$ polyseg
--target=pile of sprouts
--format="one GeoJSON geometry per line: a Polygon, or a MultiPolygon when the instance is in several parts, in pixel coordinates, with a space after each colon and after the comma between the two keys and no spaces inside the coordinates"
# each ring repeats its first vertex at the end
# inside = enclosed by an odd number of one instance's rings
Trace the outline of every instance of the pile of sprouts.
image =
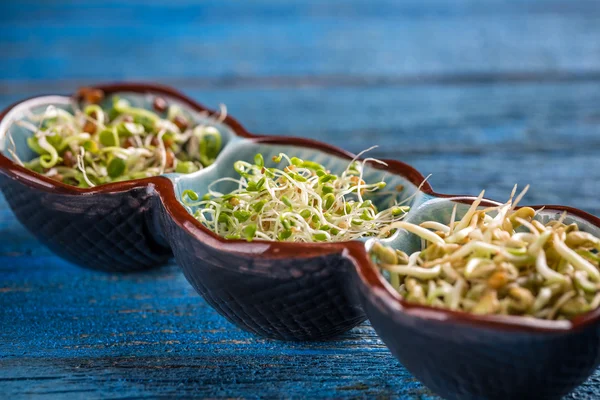
{"type": "Polygon", "coordinates": [[[568,319],[596,308],[600,305],[600,239],[579,229],[575,223],[564,224],[566,213],[559,219],[543,224],[535,219],[536,211],[529,207],[515,208],[527,188],[513,201],[516,187],[507,203],[478,210],[483,192],[471,206],[462,219],[455,219],[456,205],[447,225],[436,221],[427,221],[417,225],[402,221],[387,226],[384,230],[401,229],[421,238],[421,250],[409,255],[376,242],[372,247],[371,256],[401,296],[409,302],[478,314],[498,314],[524,316],[552,320],[568,319]]]}
{"type": "Polygon", "coordinates": [[[255,154],[254,163],[240,161],[234,162],[234,168],[240,178],[221,178],[211,183],[206,194],[201,199],[196,192],[188,190],[182,193],[182,202],[192,211],[195,218],[215,233],[228,239],[233,239],[305,242],[335,242],[352,240],[369,236],[379,236],[383,227],[401,220],[410,208],[404,205],[410,198],[400,202],[396,200],[398,193],[404,189],[399,185],[394,191],[383,191],[387,184],[382,180],[375,182],[364,182],[363,177],[365,163],[369,161],[385,164],[381,161],[370,158],[361,161],[354,159],[340,175],[333,174],[321,164],[280,153],[271,159],[276,163],[286,162],[283,168],[267,168],[262,154],[255,154]],[[391,206],[380,211],[372,200],[377,195],[391,195],[391,206]],[[212,189],[221,182],[234,182],[238,188],[229,193],[218,192],[212,189]]]}
{"type": "MultiPolygon", "coordinates": [[[[212,164],[221,150],[221,134],[212,124],[197,124],[176,104],[169,105],[164,98],[158,97],[153,98],[153,111],[132,106],[127,100],[114,96],[111,107],[103,108],[98,104],[104,99],[104,92],[94,89],[82,91],[83,100],[81,109],[78,102],[74,102],[74,113],[49,105],[44,112],[37,114],[29,113],[27,120],[14,122],[32,133],[26,143],[38,156],[30,161],[22,161],[18,156],[12,136],[8,138],[13,147],[8,151],[17,163],[57,181],[83,188],[92,187],[108,183],[149,177],[169,173],[190,173],[212,164]]],[[[218,123],[224,120],[226,114],[223,107],[218,117],[206,115],[208,121],[218,123]]]]}

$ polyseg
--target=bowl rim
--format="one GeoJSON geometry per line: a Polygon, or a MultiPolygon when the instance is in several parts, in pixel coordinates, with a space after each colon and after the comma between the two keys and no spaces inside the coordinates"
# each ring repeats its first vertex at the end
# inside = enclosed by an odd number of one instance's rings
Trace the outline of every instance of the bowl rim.
{"type": "MultiPolygon", "coordinates": [[[[464,324],[479,328],[484,328],[508,332],[514,332],[548,334],[567,333],[578,331],[586,327],[600,322],[600,307],[580,315],[570,320],[564,321],[547,320],[517,316],[489,315],[478,315],[462,311],[456,311],[408,302],[398,294],[380,272],[371,260],[367,251],[350,244],[347,248],[346,256],[353,261],[360,280],[369,288],[370,294],[375,297],[394,313],[405,314],[417,318],[435,320],[441,323],[464,324]]],[[[576,208],[562,205],[529,205],[516,208],[530,207],[536,210],[553,211],[560,213],[565,212],[578,217],[600,228],[600,218],[576,208]]],[[[476,196],[456,196],[434,193],[435,197],[448,199],[458,203],[471,204],[476,200],[476,196]]],[[[484,198],[480,204],[484,206],[491,206],[499,203],[495,201],[484,198]]]]}
{"type": "MultiPolygon", "coordinates": [[[[309,258],[327,255],[340,254],[352,261],[359,278],[369,289],[371,294],[381,299],[390,309],[416,317],[439,320],[445,323],[462,323],[477,327],[511,331],[549,333],[570,332],[600,321],[600,307],[570,320],[568,325],[521,317],[483,316],[410,303],[402,299],[380,273],[370,260],[364,243],[359,241],[349,241],[330,243],[308,243],[232,240],[225,239],[212,232],[193,217],[178,200],[173,182],[164,176],[160,176],[100,185],[93,188],[79,188],[55,181],[19,165],[0,153],[0,170],[10,178],[36,189],[58,194],[81,196],[121,193],[136,189],[151,189],[156,191],[165,210],[176,224],[195,239],[223,251],[262,257],[274,260],[284,258],[309,258]]],[[[246,130],[241,123],[228,114],[223,122],[230,127],[235,136],[251,140],[258,143],[292,145],[314,149],[350,160],[356,157],[352,153],[320,141],[300,137],[253,134],[246,130]]],[[[99,89],[110,95],[119,92],[129,92],[165,95],[183,103],[196,112],[213,111],[173,88],[160,84],[136,82],[118,82],[90,85],[85,88],[99,89]]],[[[369,166],[403,177],[416,186],[421,193],[437,198],[448,198],[468,204],[474,200],[475,196],[446,194],[435,192],[423,175],[410,165],[397,160],[383,159],[387,167],[370,161],[369,166]]],[[[600,218],[576,208],[559,205],[539,205],[530,207],[570,213],[600,227],[600,218]]],[[[0,114],[0,122],[15,107],[25,102],[45,95],[38,95],[16,102],[5,108],[0,114]]],[[[483,205],[497,203],[489,199],[484,199],[483,205]]],[[[77,99],[81,95],[79,90],[72,97],[77,99]]]]}

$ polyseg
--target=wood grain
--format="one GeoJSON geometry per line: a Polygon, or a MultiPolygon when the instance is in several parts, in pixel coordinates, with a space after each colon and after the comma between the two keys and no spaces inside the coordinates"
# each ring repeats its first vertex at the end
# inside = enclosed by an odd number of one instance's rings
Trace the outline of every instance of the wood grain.
{"type": "Polygon", "coordinates": [[[378,2],[363,0],[325,2],[296,0],[291,2],[264,1],[245,5],[232,0],[204,2],[181,1],[124,3],[95,1],[83,3],[62,1],[4,2],[0,7],[0,74],[6,91],[14,81],[73,79],[148,79],[152,80],[214,78],[240,80],[256,77],[299,77],[340,76],[353,78],[413,76],[482,73],[531,73],[538,75],[560,71],[571,73],[600,72],[599,9],[595,1],[475,1],[395,2],[390,0],[378,2]]]}
{"type": "MultiPolygon", "coordinates": [[[[474,195],[484,188],[490,198],[505,199],[514,183],[533,185],[524,202],[567,204],[600,215],[600,41],[599,8],[596,1],[539,0],[521,1],[379,1],[357,0],[324,2],[315,0],[237,2],[226,0],[215,2],[135,0],[130,2],[93,0],[86,2],[28,0],[0,3],[0,108],[28,96],[46,93],[69,93],[81,84],[111,80],[154,80],[175,86],[210,107],[223,103],[251,131],[271,134],[298,135],[323,140],[355,152],[378,143],[373,156],[405,160],[430,177],[436,191],[474,195]]],[[[194,292],[174,265],[154,272],[132,275],[105,274],[82,270],[54,256],[18,224],[0,194],[0,391],[5,398],[165,398],[169,397],[290,398],[303,397],[437,399],[397,363],[367,322],[337,340],[318,343],[282,343],[251,336],[225,321],[194,292]]],[[[568,398],[593,399],[600,397],[600,376],[598,372],[568,398]]]]}

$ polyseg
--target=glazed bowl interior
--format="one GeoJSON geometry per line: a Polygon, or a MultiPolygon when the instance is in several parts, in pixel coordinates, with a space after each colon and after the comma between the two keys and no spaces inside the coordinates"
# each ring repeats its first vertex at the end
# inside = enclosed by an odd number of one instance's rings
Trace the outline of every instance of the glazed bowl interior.
{"type": "MultiPolygon", "coordinates": [[[[283,161],[277,165],[271,158],[283,152],[290,157],[294,156],[302,159],[309,160],[322,164],[325,168],[338,175],[342,173],[350,163],[349,159],[328,153],[322,150],[293,145],[266,143],[250,139],[240,139],[224,149],[218,158],[216,163],[209,167],[194,173],[180,177],[175,180],[175,191],[177,196],[181,201],[181,194],[186,190],[192,190],[201,196],[207,193],[209,185],[220,178],[229,178],[240,179],[233,166],[236,161],[241,160],[253,163],[254,157],[257,153],[262,154],[265,161],[265,166],[282,168],[287,164],[283,161]]],[[[377,182],[383,179],[387,185],[378,195],[363,198],[370,199],[381,210],[392,205],[394,201],[401,202],[416,194],[413,198],[409,199],[406,205],[410,205],[423,195],[414,184],[404,177],[400,175],[393,174],[367,164],[364,171],[363,178],[366,182],[377,182]],[[395,188],[402,184],[403,190],[399,192],[395,188]]],[[[224,181],[210,187],[211,189],[222,193],[228,193],[238,188],[238,184],[231,181],[224,181]]],[[[196,210],[192,209],[192,213],[196,210]]]]}
{"type": "MultiPolygon", "coordinates": [[[[17,124],[18,121],[26,121],[38,125],[31,120],[31,116],[43,114],[51,106],[73,113],[73,98],[66,96],[41,96],[21,102],[9,111],[0,124],[0,153],[11,160],[15,161],[9,151],[12,147],[11,138],[15,145],[14,151],[22,162],[27,162],[38,156],[27,146],[27,139],[34,134],[28,129],[17,124]]],[[[180,107],[185,116],[194,121],[195,124],[205,124],[213,126],[220,131],[222,139],[222,148],[226,147],[230,142],[237,139],[232,129],[224,123],[217,123],[214,118],[210,118],[208,113],[197,112],[188,105],[173,97],[160,94],[170,105],[176,105],[180,107]]],[[[115,96],[129,101],[132,106],[152,110],[154,95],[150,93],[120,92],[106,97],[100,104],[103,108],[110,108],[115,96]]],[[[164,175],[173,179],[182,174],[173,173],[164,175]]]]}
{"type": "MultiPolygon", "coordinates": [[[[417,207],[413,208],[405,220],[414,224],[420,224],[426,221],[435,221],[446,225],[449,224],[453,209],[456,204],[456,216],[455,221],[461,219],[467,212],[475,198],[471,197],[464,197],[460,198],[433,198],[423,203],[417,207]]],[[[393,248],[401,250],[410,255],[415,252],[421,250],[421,239],[416,235],[412,234],[405,230],[400,229],[391,237],[379,241],[393,248]]],[[[600,227],[592,223],[585,219],[571,213],[567,213],[563,223],[567,224],[576,223],[581,231],[588,232],[595,236],[600,236],[600,227]]],[[[535,219],[544,224],[552,220],[557,220],[562,216],[563,211],[547,207],[537,213],[535,219]]],[[[478,209],[483,209],[492,205],[500,204],[492,201],[487,201],[488,205],[478,207],[478,209]]],[[[367,241],[367,249],[369,249],[374,242],[374,240],[367,241]]],[[[517,231],[528,231],[523,227],[518,227],[517,231]]],[[[496,215],[495,210],[490,213],[492,217],[496,215]]],[[[389,278],[384,271],[384,277],[389,278]]]]}

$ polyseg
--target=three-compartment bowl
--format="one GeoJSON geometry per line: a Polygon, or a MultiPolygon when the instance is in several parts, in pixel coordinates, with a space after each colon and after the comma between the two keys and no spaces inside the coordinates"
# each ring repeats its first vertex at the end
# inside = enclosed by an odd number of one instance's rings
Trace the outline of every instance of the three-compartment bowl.
{"type": "MultiPolygon", "coordinates": [[[[67,96],[41,96],[17,103],[0,114],[0,187],[17,218],[41,241],[59,255],[81,266],[108,271],[138,271],[163,265],[174,255],[186,278],[205,300],[230,321],[244,329],[266,337],[288,340],[317,340],[337,336],[369,318],[374,328],[402,364],[434,391],[449,398],[545,398],[562,396],[586,379],[600,363],[600,311],[596,310],[569,321],[544,321],[513,317],[480,316],[408,304],[392,289],[367,256],[370,242],[306,243],[230,240],[219,237],[196,220],[180,202],[181,194],[188,188],[202,194],[214,179],[234,176],[233,161],[250,160],[260,151],[267,160],[281,152],[318,162],[334,172],[342,172],[354,155],[326,144],[301,138],[251,135],[230,115],[216,126],[223,138],[223,148],[213,165],[188,175],[172,174],[81,189],[55,181],[17,165],[8,153],[9,132],[20,158],[28,161],[33,155],[26,145],[28,132],[13,123],[27,117],[29,111],[42,110],[50,105],[69,110],[78,98],[67,96]]],[[[436,194],[420,173],[407,164],[386,159],[387,167],[369,162],[365,170],[365,180],[386,173],[388,185],[403,185],[400,200],[412,197],[407,221],[418,222],[426,219],[445,220],[455,202],[463,214],[472,198],[436,194]]],[[[158,95],[179,106],[198,124],[206,118],[206,108],[168,87],[142,84],[97,85],[109,97],[117,94],[139,106],[150,108],[153,96],[158,95]]],[[[580,210],[557,206],[547,206],[537,218],[557,218],[563,211],[585,231],[600,235],[600,220],[580,210]]],[[[413,239],[399,232],[384,241],[396,248],[409,252],[419,245],[413,239]]]]}

